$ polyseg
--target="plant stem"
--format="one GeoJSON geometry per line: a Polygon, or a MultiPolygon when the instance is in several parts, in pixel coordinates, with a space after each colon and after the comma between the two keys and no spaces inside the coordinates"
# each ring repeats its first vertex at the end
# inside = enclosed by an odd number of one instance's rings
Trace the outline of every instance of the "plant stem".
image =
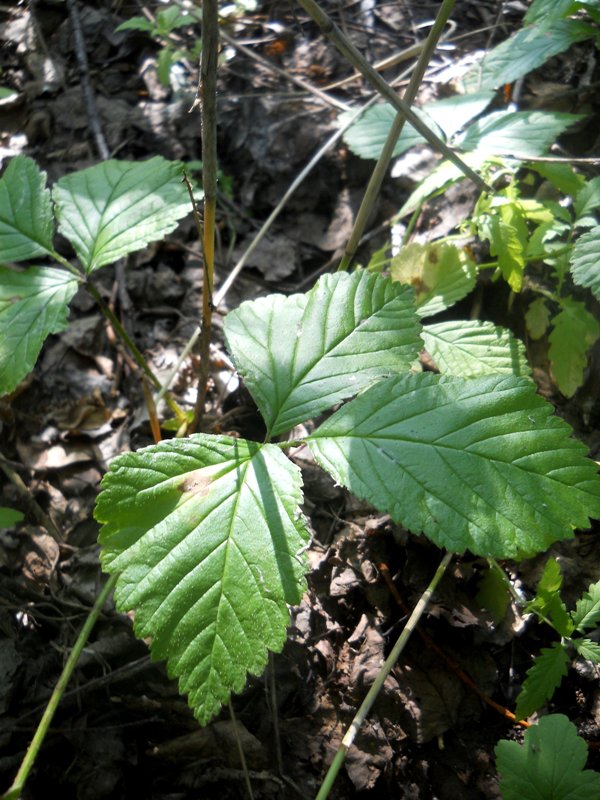
{"type": "Polygon", "coordinates": [[[237,747],[244,778],[246,789],[249,800],[254,800],[253,792],[246,760],[244,751],[234,710],[230,699],[228,705],[237,747]]]}
{"type": "Polygon", "coordinates": [[[446,553],[429,584],[419,600],[388,657],[381,668],[371,688],[362,703],[344,737],[317,795],[316,800],[326,800],[343,763],[347,752],[350,747],[376,699],[378,694],[424,612],[435,590],[453,556],[453,553],[446,553]]]}
{"type": "Polygon", "coordinates": [[[492,191],[478,174],[473,170],[426,125],[396,93],[366,60],[352,43],[333,22],[315,0],[299,0],[300,4],[338,49],[361,73],[372,86],[401,113],[405,116],[407,121],[426,139],[429,144],[457,166],[463,174],[472,180],[481,190],[492,191]]]}
{"type": "Polygon", "coordinates": [[[216,99],[216,81],[219,40],[218,19],[218,0],[204,0],[202,7],[202,45],[200,86],[204,204],[203,247],[204,262],[203,269],[203,292],[202,321],[200,337],[200,362],[197,399],[190,431],[196,430],[201,424],[204,413],[210,368],[210,349],[212,325],[214,272],[214,254],[217,187],[217,155],[216,140],[217,122],[216,99]]]}
{"type": "MultiPolygon", "coordinates": [[[[398,112],[389,131],[384,145],[373,171],[356,217],[351,234],[338,269],[340,271],[347,270],[355,254],[392,158],[396,144],[406,121],[405,113],[398,112]]],[[[437,15],[433,26],[424,44],[408,86],[402,98],[403,102],[409,106],[413,104],[427,68],[455,4],[455,0],[444,0],[437,15]]]]}
{"type": "Polygon", "coordinates": [[[40,722],[13,783],[1,800],[17,800],[23,789],[51,723],[54,714],[68,684],[81,653],[108,597],[114,588],[117,580],[116,576],[110,576],[105,584],[87,618],[69,656],[58,681],[53,691],[40,722]]]}

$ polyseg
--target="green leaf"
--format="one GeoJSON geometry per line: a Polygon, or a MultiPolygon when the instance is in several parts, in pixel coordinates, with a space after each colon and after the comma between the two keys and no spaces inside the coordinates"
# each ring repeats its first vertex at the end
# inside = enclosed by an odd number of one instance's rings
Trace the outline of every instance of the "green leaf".
{"type": "Polygon", "coordinates": [[[578,285],[589,288],[597,299],[600,300],[600,226],[597,227],[581,236],[576,242],[571,257],[571,272],[574,282],[578,285]]]}
{"type": "Polygon", "coordinates": [[[585,116],[558,112],[529,111],[523,112],[500,111],[489,114],[470,125],[456,144],[460,149],[467,151],[476,150],[481,154],[505,155],[520,159],[544,155],[548,149],[567,128],[585,116]]]}
{"type": "Polygon", "coordinates": [[[509,330],[496,326],[489,322],[473,321],[451,321],[423,326],[422,336],[427,350],[441,373],[461,377],[475,377],[488,374],[501,374],[530,375],[531,371],[526,358],[524,346],[509,330]]]}
{"type": "Polygon", "coordinates": [[[525,732],[523,745],[507,740],[500,741],[495,748],[497,767],[500,774],[500,787],[504,800],[589,800],[600,795],[600,774],[584,768],[587,757],[587,748],[584,740],[577,736],[576,727],[563,715],[549,715],[540,719],[539,723],[525,732]]]}
{"type": "MultiPolygon", "coordinates": [[[[442,138],[450,138],[468,122],[484,111],[495,95],[492,91],[456,96],[427,104],[420,109],[414,109],[428,126],[442,138]]],[[[344,141],[355,154],[366,159],[378,159],[397,113],[390,104],[379,104],[366,110],[355,124],[350,127],[344,135],[344,141]]],[[[426,141],[410,124],[406,123],[394,149],[393,156],[399,156],[411,147],[426,141]]],[[[349,111],[341,114],[339,118],[340,126],[355,112],[349,111]]]]}
{"type": "Polygon", "coordinates": [[[467,295],[474,288],[477,274],[476,264],[466,250],[445,242],[434,242],[425,244],[412,243],[403,247],[397,255],[393,257],[390,266],[390,274],[393,280],[410,285],[415,289],[416,306],[420,317],[432,316],[446,309],[467,295]]]}
{"type": "Polygon", "coordinates": [[[486,570],[478,583],[478,591],[475,599],[480,608],[485,609],[489,612],[497,626],[503,620],[506,615],[511,599],[510,592],[508,588],[506,579],[499,566],[492,562],[486,570]]]}
{"type": "Polygon", "coordinates": [[[551,698],[567,673],[570,658],[561,642],[555,642],[551,648],[543,648],[540,655],[534,659],[533,666],[527,671],[527,675],[517,699],[515,715],[518,719],[525,719],[538,710],[551,698]]]}
{"type": "Polygon", "coordinates": [[[523,20],[528,24],[538,23],[547,26],[565,17],[577,8],[578,3],[573,0],[533,0],[533,1],[523,20]]]}
{"type": "Polygon", "coordinates": [[[574,203],[574,207],[577,219],[588,215],[600,207],[600,176],[599,176],[585,183],[585,184],[576,195],[574,203]]]}
{"type": "Polygon", "coordinates": [[[507,200],[503,198],[496,198],[488,213],[482,214],[475,219],[480,238],[488,240],[490,245],[490,255],[497,257],[499,269],[513,291],[520,292],[526,263],[526,253],[528,241],[528,230],[522,209],[517,201],[507,200]]]}
{"type": "Polygon", "coordinates": [[[577,601],[576,608],[571,613],[571,617],[576,631],[583,632],[588,629],[595,627],[600,620],[600,581],[590,585],[586,593],[577,601]]]}
{"type": "Polygon", "coordinates": [[[561,299],[562,310],[552,321],[554,327],[549,337],[549,354],[553,376],[559,389],[565,397],[571,397],[582,384],[584,379],[584,373],[587,363],[587,353],[600,335],[600,324],[596,318],[586,310],[584,304],[569,297],[561,299]]]}
{"type": "Polygon", "coordinates": [[[6,507],[0,507],[0,529],[8,528],[11,527],[24,518],[23,513],[14,509],[6,507]]]}
{"type": "Polygon", "coordinates": [[[138,30],[152,34],[156,34],[156,25],[144,17],[135,16],[121,24],[116,28],[115,32],[120,32],[130,30],[138,30]]]}
{"type": "Polygon", "coordinates": [[[554,558],[550,557],[546,563],[542,575],[538,584],[535,598],[525,606],[528,612],[539,614],[547,619],[561,636],[570,636],[573,631],[573,624],[571,618],[567,613],[566,608],[560,597],[560,590],[562,583],[562,575],[559,564],[554,558]]]}
{"type": "Polygon", "coordinates": [[[592,640],[586,639],[575,639],[571,642],[581,657],[595,664],[600,664],[600,645],[592,640]]]}
{"type": "Polygon", "coordinates": [[[68,304],[77,290],[78,282],[71,274],[62,269],[33,267],[22,272],[0,267],[0,396],[11,392],[17,385],[33,368],[45,339],[49,334],[58,332],[66,328],[68,304]]]}
{"type": "Polygon", "coordinates": [[[546,332],[550,323],[550,312],[547,306],[544,298],[538,298],[531,303],[525,315],[525,320],[530,337],[535,341],[541,338],[546,332]]]}
{"type": "Polygon", "coordinates": [[[413,291],[380,276],[363,271],[351,274],[339,273],[322,277],[308,294],[286,297],[275,295],[245,303],[226,317],[225,332],[230,351],[239,371],[265,419],[270,436],[275,436],[312,417],[384,377],[408,370],[421,349],[420,326],[415,313],[413,291]]]}
{"type": "Polygon", "coordinates": [[[528,169],[537,173],[548,181],[557,189],[564,194],[574,197],[586,182],[584,176],[576,172],[571,165],[563,163],[553,163],[533,162],[526,165],[528,169]]]}
{"type": "Polygon", "coordinates": [[[46,174],[40,171],[36,163],[30,157],[18,156],[11,160],[0,182],[0,262],[15,262],[47,255],[52,252],[53,228],[53,217],[49,190],[46,187],[46,174]]]}
{"type": "Polygon", "coordinates": [[[243,689],[247,673],[259,674],[266,665],[268,650],[281,651],[289,621],[288,605],[298,603],[305,589],[306,559],[300,555],[310,536],[299,508],[302,498],[300,472],[275,445],[264,445],[223,436],[196,435],[186,439],[174,440],[116,457],[103,481],[94,516],[103,524],[100,537],[103,569],[119,576],[115,596],[119,610],[135,610],[135,632],[140,637],[150,637],[153,658],[168,658],[169,675],[178,677],[181,692],[189,695],[190,706],[201,723],[206,723],[234,693],[243,689]]]}
{"type": "Polygon", "coordinates": [[[186,186],[182,182],[183,165],[178,162],[169,162],[159,156],[144,162],[133,162],[109,160],[90,168],[66,176],[58,181],[53,191],[60,231],[72,244],[80,260],[88,273],[162,238],[175,229],[178,220],[190,212],[191,205],[186,186]]]}
{"type": "Polygon", "coordinates": [[[573,44],[595,36],[595,32],[592,27],[578,20],[567,19],[554,22],[548,29],[537,26],[523,28],[484,56],[483,62],[472,69],[464,76],[462,81],[466,91],[477,91],[499,87],[503,84],[510,83],[532,71],[544,63],[550,58],[567,49],[573,44]]]}
{"type": "Polygon", "coordinates": [[[308,438],[317,461],[339,482],[413,532],[423,532],[437,545],[459,553],[467,549],[487,557],[518,558],[544,550],[556,539],[572,538],[572,527],[588,527],[588,517],[600,514],[600,480],[594,463],[585,457],[585,446],[570,437],[571,428],[552,414],[552,407],[537,395],[530,380],[511,376],[488,376],[467,380],[423,373],[392,378],[378,383],[336,412],[308,438]]]}

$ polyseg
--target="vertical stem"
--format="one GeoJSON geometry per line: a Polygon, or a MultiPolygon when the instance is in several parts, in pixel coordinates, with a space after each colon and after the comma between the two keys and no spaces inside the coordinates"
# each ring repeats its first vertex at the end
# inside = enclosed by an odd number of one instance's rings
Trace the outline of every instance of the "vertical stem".
{"type": "Polygon", "coordinates": [[[210,350],[213,304],[215,225],[216,199],[217,195],[216,100],[216,82],[219,39],[218,22],[218,0],[204,0],[202,8],[202,43],[200,96],[202,121],[202,149],[204,205],[203,248],[204,260],[203,283],[202,328],[200,338],[200,369],[197,398],[191,430],[197,429],[201,423],[204,414],[210,363],[210,350]]]}
{"type": "Polygon", "coordinates": [[[326,800],[345,758],[346,754],[373,705],[381,688],[404,648],[425,610],[436,588],[453,556],[453,553],[447,553],[442,560],[428,586],[419,600],[390,654],[384,663],[373,684],[360,707],[344,737],[317,795],[316,800],[326,800]]]}
{"type": "MultiPolygon", "coordinates": [[[[346,271],[355,254],[357,249],[389,165],[398,139],[406,121],[406,117],[402,112],[398,112],[393,122],[385,143],[374,169],[364,195],[348,242],[338,269],[346,271]]],[[[428,65],[455,4],[455,0],[443,0],[432,28],[421,52],[408,86],[402,99],[409,107],[413,104],[428,65]]]]}
{"type": "Polygon", "coordinates": [[[234,734],[244,778],[247,793],[249,800],[254,800],[254,797],[249,773],[241,739],[234,710],[230,699],[228,705],[228,706],[233,726],[234,734]]]}
{"type": "Polygon", "coordinates": [[[57,707],[68,684],[81,653],[109,595],[115,586],[117,578],[113,575],[107,580],[83,626],[56,685],[16,777],[10,789],[3,795],[2,800],[17,800],[23,789],[51,723],[57,707]]]}

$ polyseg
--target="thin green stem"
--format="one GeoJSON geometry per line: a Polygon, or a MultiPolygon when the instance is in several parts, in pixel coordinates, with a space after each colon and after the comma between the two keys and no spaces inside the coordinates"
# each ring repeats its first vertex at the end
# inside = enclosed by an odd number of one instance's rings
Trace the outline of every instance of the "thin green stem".
{"type": "Polygon", "coordinates": [[[40,722],[13,783],[1,800],[17,800],[23,789],[49,728],[54,715],[67,686],[84,647],[108,597],[114,588],[117,580],[116,576],[111,576],[105,584],[87,618],[63,669],[62,673],[53,691],[40,722]]]}
{"type": "Polygon", "coordinates": [[[432,595],[435,590],[453,556],[453,553],[446,553],[429,584],[419,600],[388,657],[381,668],[371,688],[362,703],[344,737],[317,795],[316,800],[326,800],[330,792],[347,753],[363,723],[369,713],[378,694],[426,609],[432,595]]]}
{"type": "MultiPolygon", "coordinates": [[[[394,152],[399,137],[406,121],[405,113],[398,112],[388,133],[384,146],[372,173],[358,212],[338,270],[343,271],[348,269],[358,247],[377,198],[394,152]]],[[[429,63],[455,4],[455,0],[444,0],[422,49],[408,86],[402,98],[403,102],[409,107],[413,104],[429,63]]]]}
{"type": "Polygon", "coordinates": [[[228,705],[230,716],[232,723],[237,747],[244,778],[246,789],[249,800],[254,800],[254,797],[249,772],[239,731],[237,719],[230,699],[228,705]]]}
{"type": "Polygon", "coordinates": [[[396,93],[366,60],[352,43],[333,22],[315,0],[299,0],[300,4],[337,48],[381,95],[393,105],[396,110],[403,113],[407,120],[426,140],[433,147],[456,165],[466,177],[470,178],[481,190],[492,191],[478,174],[471,168],[426,125],[396,93]]]}

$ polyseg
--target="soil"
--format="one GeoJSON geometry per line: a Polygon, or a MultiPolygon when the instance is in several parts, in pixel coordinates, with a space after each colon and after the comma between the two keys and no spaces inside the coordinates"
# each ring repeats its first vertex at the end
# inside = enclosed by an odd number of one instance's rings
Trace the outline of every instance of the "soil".
{"type": "MultiPolygon", "coordinates": [[[[10,785],[71,648],[105,577],[100,570],[93,507],[107,463],[119,453],[153,443],[142,384],[88,294],[74,297],[68,330],[48,339],[34,372],[11,397],[0,400],[0,444],[3,462],[23,481],[24,490],[0,472],[0,504],[24,510],[27,523],[0,532],[0,790],[10,785]],[[38,507],[53,521],[45,526],[35,518],[38,507]]],[[[303,471],[306,513],[313,529],[307,594],[293,610],[287,645],[232,703],[256,799],[314,797],[348,724],[441,558],[437,548],[347,495],[302,451],[295,456],[303,471]]],[[[468,554],[456,559],[349,754],[330,797],[471,800],[500,798],[493,748],[501,738],[521,739],[523,730],[485,703],[459,677],[465,671],[485,696],[510,709],[533,656],[553,641],[551,631],[512,610],[500,625],[475,600],[485,562],[468,554]]],[[[2,84],[18,91],[17,99],[0,105],[0,157],[25,153],[37,159],[52,183],[66,173],[98,163],[97,139],[89,130],[94,115],[111,157],[140,160],[155,155],[188,161],[201,159],[199,116],[193,105],[198,79],[196,61],[182,56],[165,88],[156,75],[161,46],[143,32],[115,32],[120,23],[144,12],[136,3],[80,0],[77,4],[96,112],[86,103],[69,5],[31,0],[0,9],[2,84]]],[[[161,663],[152,663],[145,644],[133,638],[131,620],[108,604],[94,630],[55,717],[23,796],[30,799],[59,793],[65,800],[241,798],[246,796],[233,726],[228,711],[201,729],[161,663]]],[[[267,2],[244,13],[241,2],[224,32],[262,59],[259,64],[232,44],[224,45],[219,73],[219,155],[221,174],[218,222],[217,286],[222,282],[296,176],[335,129],[339,109],[290,82],[280,71],[322,89],[352,73],[299,7],[267,2]]],[[[223,346],[222,314],[242,301],[273,292],[303,291],[335,266],[350,231],[372,164],[356,158],[338,141],[301,184],[228,293],[216,319],[206,429],[258,439],[265,435],[256,409],[243,386],[231,391],[233,372],[223,346]]],[[[191,218],[165,240],[97,274],[97,286],[162,379],[197,326],[201,306],[202,258],[191,218]]],[[[440,4],[403,0],[397,3],[323,4],[372,62],[413,44],[440,4]]],[[[453,17],[463,38],[437,56],[423,90],[427,98],[443,91],[434,74],[503,39],[519,26],[526,3],[458,0],[453,17]]],[[[553,386],[543,346],[532,352],[539,386],[598,459],[600,450],[599,351],[594,353],[585,386],[568,402],[553,386]]],[[[589,768],[600,769],[600,697],[596,671],[577,661],[546,710],[567,714],[590,746],[589,768]]],[[[600,543],[593,529],[551,549],[563,568],[565,601],[570,605],[600,574],[600,543]]],[[[457,317],[473,314],[511,327],[520,336],[527,297],[511,298],[496,284],[481,278],[475,293],[452,311],[457,317]]],[[[548,85],[574,87],[585,69],[598,73],[592,42],[553,59],[524,82],[523,108],[548,85]]],[[[386,180],[359,263],[389,239],[389,223],[418,178],[416,173],[386,180]]],[[[433,202],[416,226],[421,235],[442,236],[469,214],[476,195],[466,186],[433,202]]],[[[183,405],[193,406],[199,357],[193,352],[178,374],[173,390],[183,405]]],[[[525,593],[534,591],[547,554],[507,568],[525,593]]],[[[585,126],[565,146],[585,156],[599,108],[589,101],[585,126]]],[[[344,105],[367,99],[370,89],[358,81],[327,93],[344,105]]],[[[173,46],[193,48],[198,28],[175,30],[173,46]]],[[[400,64],[383,73],[389,81],[403,70],[400,64]]],[[[151,1],[146,8],[153,15],[162,7],[151,1]]],[[[58,249],[73,257],[64,240],[58,249]]]]}

